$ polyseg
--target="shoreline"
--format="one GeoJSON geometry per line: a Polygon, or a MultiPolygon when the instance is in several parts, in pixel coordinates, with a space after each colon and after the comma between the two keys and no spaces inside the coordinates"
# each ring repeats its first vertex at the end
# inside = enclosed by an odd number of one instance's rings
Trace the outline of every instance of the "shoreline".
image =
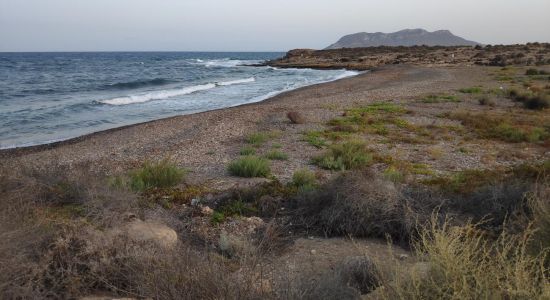
{"type": "MultiPolygon", "coordinates": [[[[226,190],[234,187],[254,185],[266,179],[234,177],[229,174],[227,167],[233,161],[239,158],[242,148],[252,146],[247,143],[247,136],[259,133],[271,137],[255,150],[257,156],[264,157],[271,151],[283,152],[288,159],[270,161],[272,177],[284,183],[291,181],[294,172],[305,168],[315,170],[322,178],[329,179],[335,173],[315,167],[311,162],[311,158],[325,153],[327,147],[315,147],[305,139],[307,132],[323,132],[331,120],[341,118],[346,109],[365,106],[380,102],[388,102],[405,107],[414,112],[406,117],[414,126],[425,127],[435,123],[439,126],[461,126],[456,121],[438,118],[441,113],[454,109],[483,110],[474,98],[458,103],[426,104],[418,100],[434,94],[457,93],[459,89],[483,84],[497,88],[487,73],[492,71],[486,67],[438,67],[400,65],[381,67],[361,75],[304,87],[283,93],[259,102],[186,115],[182,115],[110,129],[55,143],[0,151],[0,173],[15,174],[31,170],[61,169],[71,176],[93,174],[102,178],[119,175],[140,167],[147,161],[171,160],[177,166],[189,170],[188,184],[204,185],[215,190],[226,190]],[[306,121],[300,124],[292,124],[286,115],[290,112],[299,112],[306,121]]],[[[446,160],[431,161],[429,156],[421,153],[459,147],[446,140],[437,141],[435,146],[429,141],[417,143],[404,136],[402,141],[398,139],[389,144],[384,142],[387,137],[369,133],[366,137],[374,151],[388,156],[400,149],[411,156],[406,159],[429,165],[435,163],[434,170],[443,171],[456,168],[460,169],[490,167],[502,164],[497,161],[483,161],[481,153],[486,153],[475,145],[469,146],[476,150],[474,157],[466,157],[458,151],[449,152],[446,160]],[[389,147],[396,142],[397,148],[389,147]]],[[[524,151],[522,144],[501,144],[497,142],[491,144],[494,151],[524,151]]],[[[542,151],[540,147],[531,147],[528,156],[537,159],[542,151]]]]}
{"type": "MultiPolygon", "coordinates": [[[[357,71],[358,74],[321,82],[301,87],[294,89],[286,90],[270,95],[263,99],[258,101],[220,108],[209,110],[194,112],[187,114],[182,114],[146,121],[129,124],[107,129],[96,131],[73,137],[42,143],[31,145],[26,145],[4,148],[0,147],[0,157],[8,152],[18,152],[27,150],[32,151],[38,151],[55,148],[56,147],[76,143],[85,139],[96,135],[105,134],[116,131],[125,129],[133,126],[137,126],[147,124],[153,122],[186,116],[200,114],[250,105],[264,102],[281,95],[305,88],[334,82],[362,75],[367,72],[372,72],[375,70],[351,70],[339,68],[335,68],[333,69],[323,69],[326,70],[334,70],[357,71]]],[[[269,65],[249,65],[252,66],[264,67],[269,65]]]]}

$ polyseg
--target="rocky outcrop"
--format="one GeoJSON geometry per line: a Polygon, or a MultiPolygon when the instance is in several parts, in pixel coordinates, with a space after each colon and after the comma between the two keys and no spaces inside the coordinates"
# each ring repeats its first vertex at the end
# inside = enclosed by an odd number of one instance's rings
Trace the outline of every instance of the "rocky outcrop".
{"type": "Polygon", "coordinates": [[[382,66],[400,64],[431,66],[470,66],[474,65],[493,66],[506,66],[511,65],[524,66],[550,64],[550,43],[531,43],[522,45],[468,46],[400,46],[392,47],[388,46],[355,48],[346,48],[326,50],[298,49],[290,51],[282,58],[266,62],[264,65],[282,68],[346,69],[355,70],[370,70],[382,66]]]}

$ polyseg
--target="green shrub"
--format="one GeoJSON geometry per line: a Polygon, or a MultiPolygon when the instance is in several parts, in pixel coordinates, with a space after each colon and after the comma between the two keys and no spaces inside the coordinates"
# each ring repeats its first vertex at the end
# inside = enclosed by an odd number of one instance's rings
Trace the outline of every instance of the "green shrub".
{"type": "Polygon", "coordinates": [[[265,155],[266,158],[272,160],[286,160],[288,159],[288,155],[286,153],[276,150],[272,150],[265,155]]]}
{"type": "Polygon", "coordinates": [[[211,223],[215,225],[222,223],[225,221],[225,216],[222,212],[214,211],[211,217],[211,223]]]}
{"type": "Polygon", "coordinates": [[[346,170],[362,167],[368,165],[372,160],[372,154],[367,150],[365,142],[355,141],[349,141],[344,143],[332,145],[327,152],[320,156],[315,157],[313,161],[321,168],[332,170],[346,170]]]}
{"type": "Polygon", "coordinates": [[[483,89],[480,87],[471,87],[469,88],[463,88],[459,90],[459,92],[469,94],[479,94],[483,92],[483,89]]]}
{"type": "Polygon", "coordinates": [[[240,150],[240,155],[246,156],[247,155],[252,155],[256,154],[256,149],[252,147],[248,146],[246,146],[240,150]]]}
{"type": "Polygon", "coordinates": [[[270,173],[270,168],[268,160],[255,156],[249,155],[240,158],[230,163],[228,169],[231,174],[236,176],[245,177],[267,177],[270,173]]]}
{"type": "Polygon", "coordinates": [[[309,190],[314,188],[317,184],[315,173],[307,169],[300,169],[302,170],[297,170],[293,175],[291,184],[296,187],[303,189],[309,190]]]}
{"type": "Polygon", "coordinates": [[[181,182],[186,174],[185,170],[179,168],[166,159],[156,163],[150,162],[145,162],[141,168],[130,172],[130,186],[133,190],[142,191],[152,188],[166,188],[174,186],[181,182]]]}
{"type": "Polygon", "coordinates": [[[258,133],[253,133],[248,135],[245,139],[246,143],[251,144],[257,147],[261,146],[264,143],[269,139],[269,135],[265,133],[261,132],[256,132],[258,133]]]}
{"type": "Polygon", "coordinates": [[[322,148],[326,146],[326,142],[324,138],[322,137],[322,133],[319,131],[309,131],[305,133],[304,134],[304,141],[308,142],[311,145],[317,148],[322,148]]]}
{"type": "Polygon", "coordinates": [[[526,71],[525,75],[531,76],[542,75],[548,75],[548,72],[547,72],[543,70],[539,70],[532,68],[531,68],[527,70],[526,71]]]}
{"type": "Polygon", "coordinates": [[[403,181],[404,177],[403,173],[399,171],[399,170],[392,166],[390,166],[385,170],[383,174],[385,178],[393,182],[399,182],[403,181]]]}
{"type": "Polygon", "coordinates": [[[430,95],[421,100],[424,103],[436,103],[455,102],[461,102],[459,98],[458,100],[458,97],[453,95],[430,95]]]}

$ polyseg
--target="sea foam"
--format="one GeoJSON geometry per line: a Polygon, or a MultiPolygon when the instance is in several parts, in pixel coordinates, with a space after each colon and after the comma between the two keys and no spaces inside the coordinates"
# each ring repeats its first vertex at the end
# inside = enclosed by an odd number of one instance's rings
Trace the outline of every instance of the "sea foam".
{"type": "Polygon", "coordinates": [[[177,89],[163,90],[134,95],[132,95],[97,101],[100,103],[119,106],[120,105],[127,105],[131,104],[142,103],[154,100],[159,100],[196,93],[197,92],[209,90],[217,87],[218,86],[228,86],[238,84],[250,83],[255,81],[254,77],[244,79],[240,79],[229,81],[222,82],[210,83],[177,89]]]}

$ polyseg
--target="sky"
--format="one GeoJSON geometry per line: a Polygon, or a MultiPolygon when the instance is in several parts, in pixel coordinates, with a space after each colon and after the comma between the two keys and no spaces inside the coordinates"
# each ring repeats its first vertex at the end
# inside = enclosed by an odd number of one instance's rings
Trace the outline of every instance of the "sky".
{"type": "Polygon", "coordinates": [[[505,44],[531,42],[550,42],[550,0],[311,0],[41,0],[0,0],[0,51],[284,51],[296,48],[323,48],[335,42],[343,35],[359,32],[392,32],[407,28],[423,28],[429,31],[447,29],[459,36],[485,44],[505,44]]]}

